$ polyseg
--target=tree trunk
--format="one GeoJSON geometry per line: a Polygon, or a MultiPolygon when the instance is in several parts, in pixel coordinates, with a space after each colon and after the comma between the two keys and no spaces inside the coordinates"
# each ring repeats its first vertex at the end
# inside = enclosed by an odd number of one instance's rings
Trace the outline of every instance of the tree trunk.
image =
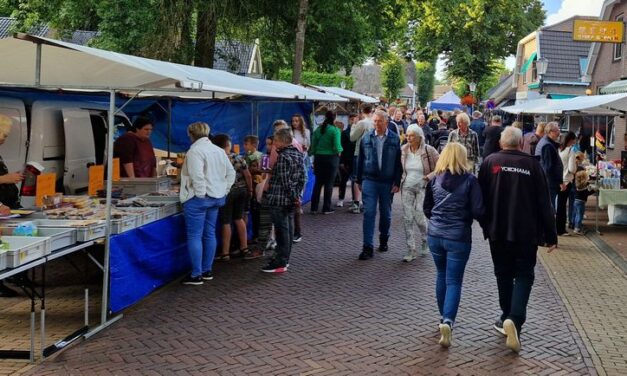
{"type": "Polygon", "coordinates": [[[299,9],[296,29],[295,52],[292,79],[292,83],[299,84],[301,79],[302,67],[304,52],[305,35],[307,14],[308,10],[309,0],[299,0],[299,9]]]}
{"type": "Polygon", "coordinates": [[[207,6],[198,9],[198,14],[196,34],[196,40],[194,65],[202,67],[213,68],[215,51],[218,19],[216,9],[212,6],[207,6]]]}

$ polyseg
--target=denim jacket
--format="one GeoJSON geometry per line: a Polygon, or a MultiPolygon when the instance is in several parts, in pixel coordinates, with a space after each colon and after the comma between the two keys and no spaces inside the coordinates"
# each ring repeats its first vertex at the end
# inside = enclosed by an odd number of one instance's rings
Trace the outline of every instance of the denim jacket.
{"type": "Polygon", "coordinates": [[[402,172],[400,142],[400,138],[396,133],[388,131],[383,145],[382,166],[379,170],[378,160],[377,143],[375,129],[365,134],[361,140],[357,171],[357,183],[360,184],[365,180],[369,180],[381,182],[388,182],[400,187],[402,172]]]}

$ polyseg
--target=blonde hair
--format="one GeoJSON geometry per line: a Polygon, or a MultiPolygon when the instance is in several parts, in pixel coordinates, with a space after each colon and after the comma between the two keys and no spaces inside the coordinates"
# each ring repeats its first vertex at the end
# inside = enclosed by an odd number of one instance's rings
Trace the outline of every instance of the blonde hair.
{"type": "Polygon", "coordinates": [[[523,129],[523,123],[519,121],[514,121],[511,126],[517,128],[521,130],[523,129]]]}
{"type": "Polygon", "coordinates": [[[190,137],[195,141],[203,137],[208,137],[210,132],[210,128],[208,124],[204,122],[194,122],[188,126],[187,132],[190,137]]]}
{"type": "Polygon", "coordinates": [[[3,135],[8,136],[11,130],[12,124],[12,120],[10,117],[3,114],[0,114],[0,133],[5,134],[3,135]]]}
{"type": "Polygon", "coordinates": [[[446,172],[447,171],[452,174],[461,175],[466,173],[469,171],[467,154],[466,148],[461,144],[457,142],[449,142],[442,151],[435,166],[434,173],[438,175],[446,172]]]}
{"type": "Polygon", "coordinates": [[[589,181],[589,177],[587,172],[584,170],[582,170],[575,173],[575,183],[576,189],[581,190],[582,190],[586,189],[589,181]]]}

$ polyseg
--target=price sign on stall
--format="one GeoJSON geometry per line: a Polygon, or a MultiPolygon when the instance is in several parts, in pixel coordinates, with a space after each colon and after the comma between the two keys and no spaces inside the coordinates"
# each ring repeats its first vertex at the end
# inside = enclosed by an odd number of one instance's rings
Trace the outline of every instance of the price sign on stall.
{"type": "Polygon", "coordinates": [[[112,177],[112,181],[116,182],[120,181],[120,159],[118,158],[114,158],[113,161],[112,177]]]}
{"type": "Polygon", "coordinates": [[[45,173],[38,176],[37,175],[36,188],[35,204],[38,208],[43,206],[43,197],[55,195],[56,191],[55,187],[56,183],[56,173],[45,173]]]}
{"type": "Polygon", "coordinates": [[[89,169],[88,193],[91,197],[97,195],[97,191],[104,188],[104,165],[97,165],[95,166],[90,166],[89,169]]]}

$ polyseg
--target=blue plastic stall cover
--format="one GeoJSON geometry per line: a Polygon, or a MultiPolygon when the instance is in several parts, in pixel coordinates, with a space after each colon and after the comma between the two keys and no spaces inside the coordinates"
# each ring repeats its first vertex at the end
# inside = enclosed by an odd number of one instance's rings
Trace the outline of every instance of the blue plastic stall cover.
{"type": "Polygon", "coordinates": [[[109,307],[112,312],[118,312],[142,299],[156,289],[172,281],[191,269],[189,256],[187,251],[184,218],[181,213],[111,237],[110,270],[110,296],[109,307]]]}
{"type": "MultiPolygon", "coordinates": [[[[242,99],[229,101],[219,100],[207,100],[201,101],[172,98],[172,118],[170,151],[175,152],[186,152],[191,143],[187,135],[187,126],[194,121],[204,121],[210,125],[212,134],[226,133],[231,137],[233,142],[242,145],[244,136],[251,134],[258,135],[260,139],[260,150],[264,150],[266,137],[272,133],[271,124],[278,119],[283,119],[289,123],[293,114],[301,114],[309,124],[314,102],[298,101],[284,102],[244,96],[242,99]]],[[[151,140],[155,148],[167,150],[168,122],[168,99],[136,98],[127,103],[129,97],[118,95],[116,99],[116,106],[125,105],[123,111],[131,121],[139,115],[147,115],[155,121],[155,125],[151,140]]],[[[108,109],[109,93],[92,93],[78,94],[62,92],[58,93],[31,89],[0,89],[0,96],[22,99],[28,105],[38,100],[79,101],[87,103],[95,103],[108,109]]]]}
{"type": "MultiPolygon", "coordinates": [[[[193,122],[200,121],[208,123],[213,135],[224,133],[229,135],[233,144],[243,145],[244,137],[248,135],[257,135],[260,140],[259,150],[264,151],[266,137],[272,134],[272,124],[275,120],[282,119],[290,123],[292,115],[300,114],[308,121],[313,109],[313,102],[288,102],[258,101],[251,99],[237,101],[208,101],[196,102],[175,100],[172,104],[172,121],[170,150],[174,152],[186,152],[191,144],[187,134],[187,126],[193,122]]],[[[167,150],[168,119],[167,114],[158,106],[152,106],[147,113],[156,123],[151,139],[154,146],[163,150],[167,150]]],[[[167,102],[160,101],[161,105],[167,108],[167,102]]]]}

